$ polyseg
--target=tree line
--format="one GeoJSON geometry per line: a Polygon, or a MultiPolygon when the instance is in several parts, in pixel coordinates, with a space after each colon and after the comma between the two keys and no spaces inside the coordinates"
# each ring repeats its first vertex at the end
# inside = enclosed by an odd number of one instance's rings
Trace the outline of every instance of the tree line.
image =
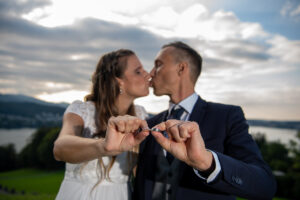
{"type": "MultiPolygon", "coordinates": [[[[285,145],[278,141],[268,142],[263,134],[259,133],[254,135],[253,137],[261,151],[263,158],[270,166],[277,180],[277,191],[276,196],[292,199],[300,199],[300,144],[300,131],[298,131],[297,136],[298,143],[295,141],[290,141],[290,145],[285,145]]],[[[5,146],[0,146],[0,172],[22,168],[33,168],[53,170],[64,169],[64,162],[59,162],[54,159],[53,154],[53,148],[54,142],[58,136],[61,127],[55,127],[53,128],[39,128],[32,136],[29,144],[23,148],[21,152],[17,154],[14,145],[10,144],[5,146]]]]}
{"type": "Polygon", "coordinates": [[[53,154],[53,148],[54,142],[58,136],[60,129],[60,127],[49,128],[49,127],[38,128],[35,133],[33,133],[28,144],[23,148],[21,152],[17,154],[15,148],[13,144],[9,144],[5,146],[0,146],[0,157],[1,161],[0,166],[0,171],[6,171],[21,168],[33,168],[53,170],[62,169],[64,168],[64,162],[59,162],[54,159],[53,154]]]}

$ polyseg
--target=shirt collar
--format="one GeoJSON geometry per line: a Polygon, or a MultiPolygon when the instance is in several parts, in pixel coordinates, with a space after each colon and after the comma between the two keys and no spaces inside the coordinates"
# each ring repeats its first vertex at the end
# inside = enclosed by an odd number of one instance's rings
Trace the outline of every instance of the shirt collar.
{"type": "MultiPolygon", "coordinates": [[[[198,99],[198,95],[194,92],[194,93],[186,98],[177,104],[179,105],[183,108],[186,109],[184,110],[190,114],[192,111],[194,106],[198,99]]],[[[176,104],[175,104],[170,101],[169,104],[169,111],[168,109],[169,113],[170,113],[170,112],[176,104]]]]}

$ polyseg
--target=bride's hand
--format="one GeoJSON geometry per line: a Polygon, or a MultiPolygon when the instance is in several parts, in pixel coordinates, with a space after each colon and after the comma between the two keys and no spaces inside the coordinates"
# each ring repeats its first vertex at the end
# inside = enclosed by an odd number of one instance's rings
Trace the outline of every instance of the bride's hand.
{"type": "Polygon", "coordinates": [[[108,156],[109,155],[116,155],[122,152],[131,150],[134,147],[138,145],[149,135],[149,131],[144,131],[137,133],[137,132],[139,128],[146,129],[148,128],[147,122],[138,118],[133,116],[125,115],[126,116],[122,116],[112,117],[109,119],[107,128],[106,135],[104,142],[104,148],[108,156]]]}

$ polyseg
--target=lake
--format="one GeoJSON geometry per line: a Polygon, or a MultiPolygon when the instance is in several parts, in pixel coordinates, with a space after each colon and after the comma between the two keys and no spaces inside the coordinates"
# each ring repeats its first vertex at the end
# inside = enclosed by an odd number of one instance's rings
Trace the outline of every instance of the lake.
{"type": "Polygon", "coordinates": [[[293,129],[274,128],[269,127],[255,126],[250,126],[249,131],[251,135],[255,135],[257,133],[263,133],[265,136],[267,141],[279,141],[284,144],[289,144],[290,139],[291,140],[295,140],[293,141],[300,143],[300,140],[296,137],[297,133],[297,130],[293,129]]]}
{"type": "Polygon", "coordinates": [[[20,152],[25,145],[29,142],[31,135],[37,130],[33,128],[22,128],[20,129],[0,129],[0,146],[11,143],[13,143],[17,152],[20,152]]]}
{"type": "MultiPolygon", "coordinates": [[[[20,152],[25,145],[29,142],[30,138],[30,137],[36,130],[37,129],[29,128],[23,128],[21,129],[0,129],[0,146],[7,144],[12,143],[14,144],[17,152],[20,152]]],[[[289,140],[292,140],[297,141],[296,135],[298,130],[290,129],[273,128],[267,127],[255,126],[251,126],[249,130],[250,134],[263,133],[265,134],[267,141],[276,141],[278,140],[285,144],[289,144],[289,140]]]]}

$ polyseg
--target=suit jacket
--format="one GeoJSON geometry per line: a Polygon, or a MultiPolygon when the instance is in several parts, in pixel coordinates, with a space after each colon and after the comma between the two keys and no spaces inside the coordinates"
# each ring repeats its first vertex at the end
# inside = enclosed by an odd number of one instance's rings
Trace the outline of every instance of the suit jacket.
{"type": "MultiPolygon", "coordinates": [[[[207,102],[199,97],[190,116],[189,121],[196,121],[199,125],[201,134],[204,140],[207,149],[214,151],[218,156],[221,167],[221,171],[216,179],[212,182],[208,183],[200,178],[194,173],[193,168],[181,161],[178,172],[179,182],[174,199],[180,200],[205,199],[233,199],[237,196],[252,199],[271,199],[276,191],[276,183],[273,175],[270,169],[264,161],[256,144],[248,132],[249,127],[244,116],[242,109],[237,106],[220,104],[207,102]]],[[[154,180],[158,155],[162,148],[156,141],[152,135],[149,135],[145,141],[141,144],[134,190],[134,199],[139,200],[151,199],[153,190],[154,180]]],[[[166,119],[167,111],[165,111],[147,120],[149,127],[152,127],[166,119]]]]}

